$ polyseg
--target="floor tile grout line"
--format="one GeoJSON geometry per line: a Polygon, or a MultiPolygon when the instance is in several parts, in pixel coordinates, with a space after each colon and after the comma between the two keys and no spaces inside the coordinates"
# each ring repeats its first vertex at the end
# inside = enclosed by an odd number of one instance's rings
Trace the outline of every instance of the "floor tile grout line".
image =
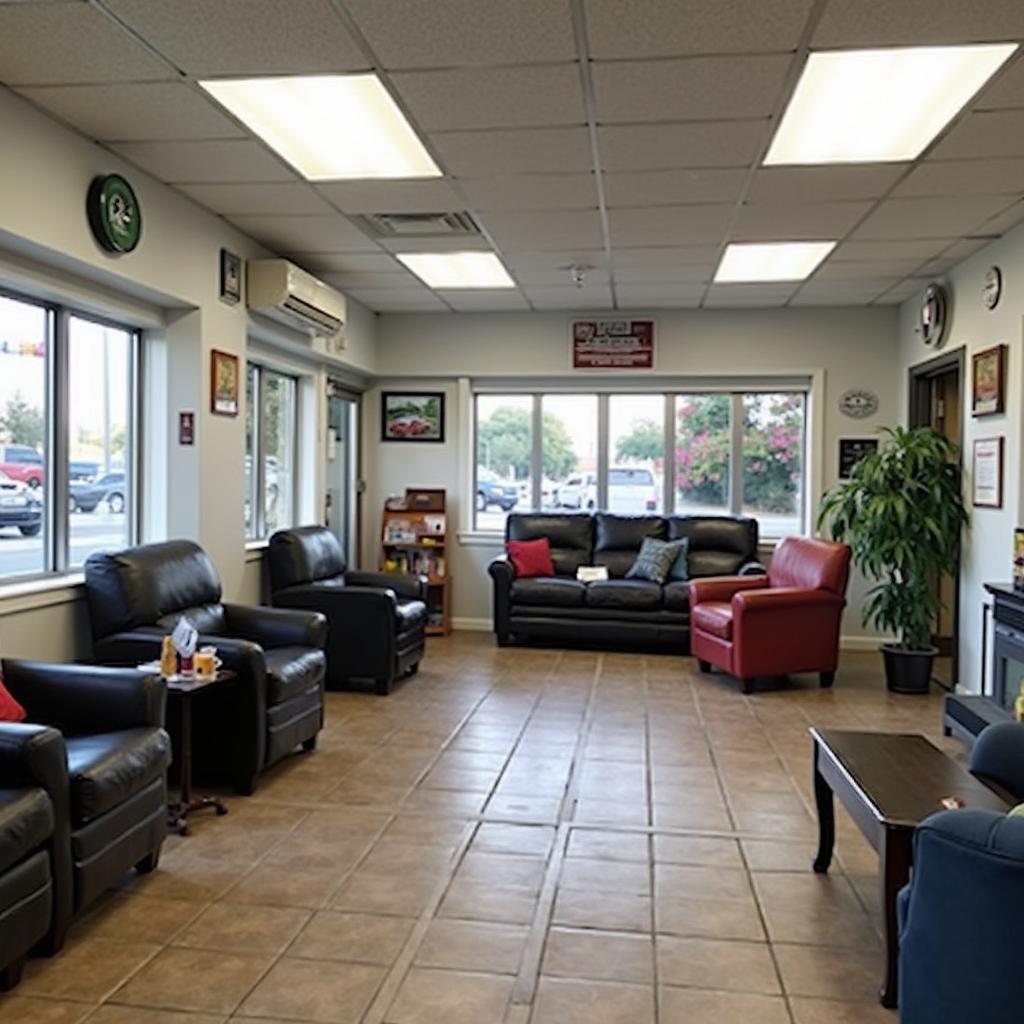
{"type": "MultiPolygon", "coordinates": [[[[646,844],[648,859],[648,880],[650,895],[650,947],[653,996],[653,1024],[660,1024],[661,1016],[661,1005],[658,962],[657,916],[655,846],[655,832],[647,833],[646,844]]],[[[649,824],[654,827],[654,789],[650,710],[650,692],[646,658],[644,664],[644,704],[646,795],[649,819],[649,824]]]]}

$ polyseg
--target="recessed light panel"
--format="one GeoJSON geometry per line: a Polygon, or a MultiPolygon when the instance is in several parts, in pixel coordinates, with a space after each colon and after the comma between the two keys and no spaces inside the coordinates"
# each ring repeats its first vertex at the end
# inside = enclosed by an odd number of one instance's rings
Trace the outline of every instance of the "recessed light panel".
{"type": "Polygon", "coordinates": [[[764,162],[769,165],[899,161],[915,159],[1018,47],[1015,43],[985,45],[899,48],[811,53],[764,162]]]}
{"type": "Polygon", "coordinates": [[[515,284],[495,254],[487,252],[468,251],[468,252],[396,254],[398,260],[432,289],[514,288],[515,284]]]}
{"type": "Polygon", "coordinates": [[[728,245],[714,277],[716,283],[742,283],[788,281],[798,281],[806,279],[835,247],[836,241],[816,242],[736,243],[728,245]]]}
{"type": "Polygon", "coordinates": [[[441,172],[388,92],[374,74],[208,80],[199,83],[206,91],[310,181],[332,180],[437,177],[441,172]]]}

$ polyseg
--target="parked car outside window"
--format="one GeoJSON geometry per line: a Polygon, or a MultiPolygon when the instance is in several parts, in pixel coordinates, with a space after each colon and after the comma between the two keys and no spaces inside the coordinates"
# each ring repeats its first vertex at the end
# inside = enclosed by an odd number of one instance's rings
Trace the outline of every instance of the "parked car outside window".
{"type": "Polygon", "coordinates": [[[121,472],[107,473],[91,483],[70,483],[69,511],[91,513],[102,503],[106,503],[109,511],[114,514],[124,513],[125,505],[125,474],[121,472]]]}
{"type": "Polygon", "coordinates": [[[32,488],[42,487],[44,477],[43,455],[29,445],[8,444],[0,446],[0,471],[12,480],[24,483],[32,488]]]}
{"type": "Polygon", "coordinates": [[[0,528],[16,528],[24,537],[33,537],[40,533],[42,526],[42,505],[36,490],[0,471],[0,528]]]}

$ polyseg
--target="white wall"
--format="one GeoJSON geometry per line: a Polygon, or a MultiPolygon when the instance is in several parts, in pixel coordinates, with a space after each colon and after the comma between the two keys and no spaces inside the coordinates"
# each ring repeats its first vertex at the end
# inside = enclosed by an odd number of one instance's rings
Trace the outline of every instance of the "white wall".
{"type": "MultiPolygon", "coordinates": [[[[964,485],[969,504],[972,491],[972,449],[975,438],[1005,437],[1003,508],[971,508],[972,523],[964,538],[960,593],[960,689],[978,693],[983,676],[981,665],[983,582],[1007,582],[1012,576],[1013,530],[1024,522],[1024,482],[1022,436],[1024,428],[1024,344],[1022,337],[1024,306],[1024,227],[1020,227],[973,255],[943,278],[951,297],[949,326],[942,352],[962,347],[966,353],[964,389],[964,485]],[[1006,413],[974,419],[971,414],[971,354],[1000,343],[1007,344],[1006,413]],[[1002,269],[1004,283],[1002,300],[994,310],[986,310],[981,299],[985,271],[994,264],[1002,269]]],[[[905,302],[900,311],[899,369],[901,417],[905,420],[908,413],[908,368],[933,358],[939,353],[924,345],[916,329],[920,296],[905,302]]]]}
{"type": "MultiPolygon", "coordinates": [[[[463,501],[472,460],[459,446],[468,434],[467,409],[458,407],[458,378],[502,377],[585,380],[586,375],[569,371],[569,314],[505,314],[384,314],[378,318],[378,374],[387,380],[371,389],[364,404],[364,464],[367,468],[363,545],[365,565],[376,564],[382,503],[388,495],[417,484],[447,487],[453,522],[465,523],[463,501]],[[412,387],[443,389],[449,397],[444,445],[380,442],[379,391],[385,389],[412,387]]],[[[656,313],[657,368],[652,377],[667,382],[685,376],[711,378],[733,375],[806,375],[818,371],[824,384],[819,408],[824,417],[820,475],[824,489],[836,483],[838,437],[870,435],[878,426],[897,421],[899,388],[894,372],[898,314],[894,308],[856,309],[843,308],[668,312],[656,313]],[[856,422],[839,414],[837,397],[852,387],[873,389],[880,401],[877,416],[856,422]]],[[[502,547],[496,542],[454,544],[450,553],[454,618],[465,621],[490,618],[491,594],[486,565],[502,547]]],[[[860,639],[868,632],[859,624],[864,582],[855,578],[843,634],[860,639]]]]}

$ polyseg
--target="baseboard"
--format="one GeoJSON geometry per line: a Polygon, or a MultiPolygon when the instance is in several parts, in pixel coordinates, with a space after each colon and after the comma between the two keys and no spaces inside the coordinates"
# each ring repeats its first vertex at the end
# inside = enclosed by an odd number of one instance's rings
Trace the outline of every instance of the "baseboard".
{"type": "Polygon", "coordinates": [[[451,622],[452,629],[456,631],[485,632],[491,632],[493,629],[493,625],[490,619],[466,617],[452,617],[451,622]]]}

